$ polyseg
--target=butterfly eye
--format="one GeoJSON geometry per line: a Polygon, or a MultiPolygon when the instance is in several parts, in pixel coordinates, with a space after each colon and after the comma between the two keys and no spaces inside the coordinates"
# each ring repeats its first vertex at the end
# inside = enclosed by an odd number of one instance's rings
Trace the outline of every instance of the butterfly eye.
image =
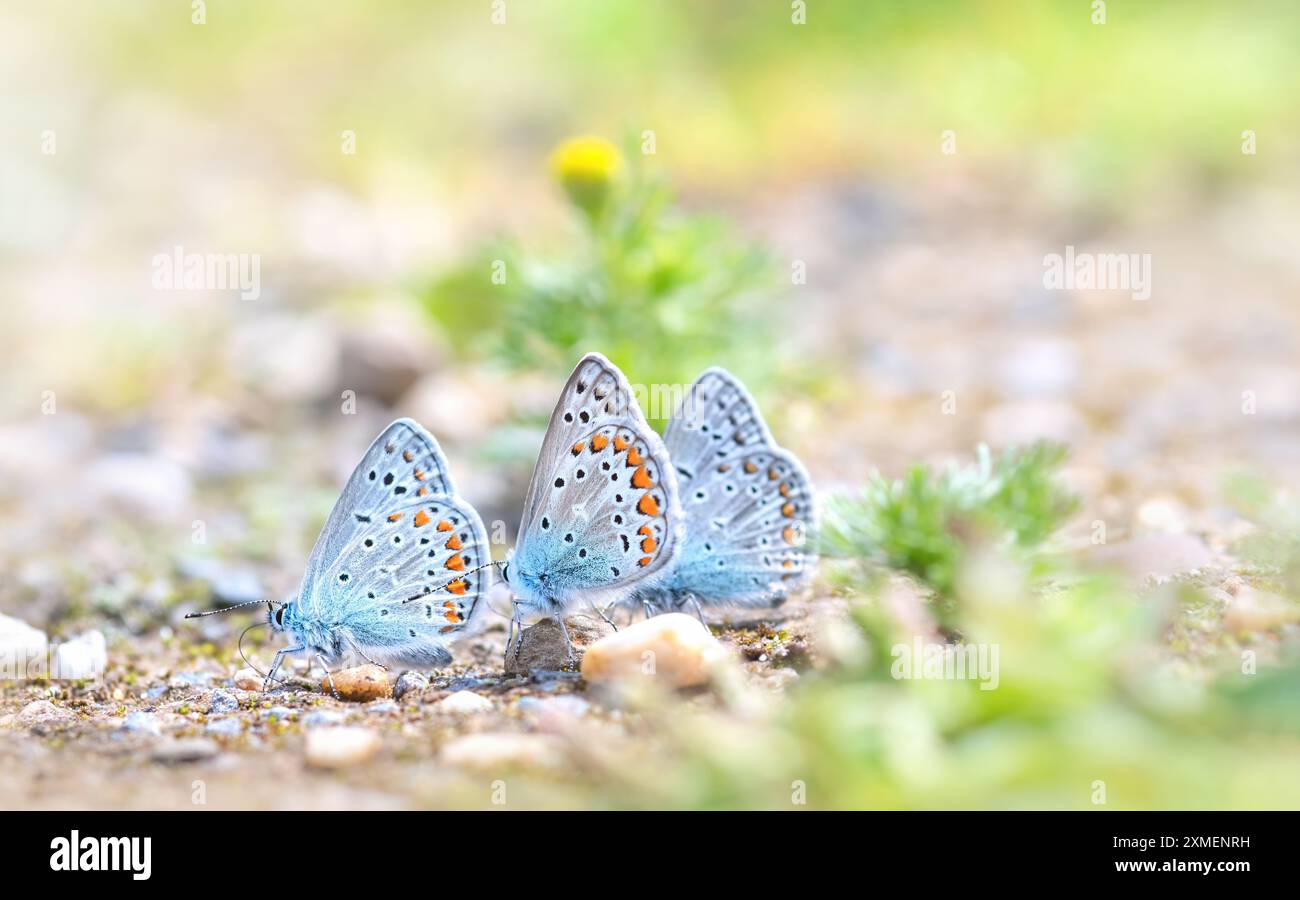
{"type": "Polygon", "coordinates": [[[503,580],[509,583],[509,570],[510,564],[506,562],[502,567],[501,573],[503,580]]]}
{"type": "Polygon", "coordinates": [[[275,623],[278,627],[283,625],[284,607],[278,608],[275,613],[275,623]]]}

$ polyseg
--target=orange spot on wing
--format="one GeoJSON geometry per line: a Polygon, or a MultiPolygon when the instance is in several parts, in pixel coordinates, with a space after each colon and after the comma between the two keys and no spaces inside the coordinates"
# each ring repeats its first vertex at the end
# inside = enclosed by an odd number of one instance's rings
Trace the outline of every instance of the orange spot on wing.
{"type": "Polygon", "coordinates": [[[638,534],[649,536],[653,536],[653,528],[648,524],[641,526],[638,530],[638,534]]]}
{"type": "Polygon", "coordinates": [[[642,541],[640,546],[643,552],[648,554],[654,552],[657,546],[657,543],[653,537],[645,537],[642,541]]]}
{"type": "Polygon", "coordinates": [[[627,458],[627,466],[630,467],[642,465],[643,459],[637,448],[633,447],[628,451],[627,458]]]}
{"type": "Polygon", "coordinates": [[[643,464],[635,470],[631,479],[633,486],[639,489],[648,489],[653,487],[654,485],[650,478],[647,468],[643,464]]]}
{"type": "Polygon", "coordinates": [[[620,453],[628,449],[630,445],[629,442],[620,435],[615,435],[614,444],[616,453],[620,453]]]}
{"type": "Polygon", "coordinates": [[[780,476],[775,469],[769,469],[768,476],[769,480],[773,481],[778,480],[780,476]]]}
{"type": "Polygon", "coordinates": [[[404,513],[400,512],[392,514],[388,516],[388,521],[395,522],[399,520],[403,517],[404,513]]]}
{"type": "Polygon", "coordinates": [[[794,568],[794,564],[792,560],[787,560],[783,562],[783,567],[786,569],[790,569],[794,568]]]}
{"type": "Polygon", "coordinates": [[[456,601],[449,600],[444,602],[443,607],[446,609],[456,609],[456,601]]]}
{"type": "Polygon", "coordinates": [[[449,569],[457,571],[463,571],[465,567],[464,558],[458,554],[456,554],[449,558],[445,565],[449,569]]]}
{"type": "Polygon", "coordinates": [[[403,457],[406,462],[412,462],[414,455],[412,451],[408,450],[403,452],[403,457]]]}
{"type": "Polygon", "coordinates": [[[786,543],[792,545],[796,544],[798,539],[796,529],[792,526],[788,526],[783,529],[782,535],[786,543]]]}
{"type": "Polygon", "coordinates": [[[422,497],[426,496],[429,492],[428,488],[422,485],[417,491],[417,496],[422,497]]]}
{"type": "Polygon", "coordinates": [[[779,489],[780,494],[784,497],[789,497],[791,492],[791,488],[789,483],[783,483],[779,489]]]}
{"type": "Polygon", "coordinates": [[[445,634],[455,631],[457,629],[453,626],[446,626],[440,629],[440,633],[445,634]]]}
{"type": "Polygon", "coordinates": [[[579,455],[585,447],[585,442],[580,441],[575,443],[571,449],[572,455],[575,456],[579,455]]]}
{"type": "Polygon", "coordinates": [[[757,471],[758,468],[756,464],[751,461],[746,461],[744,464],[744,471],[749,474],[752,474],[757,471]]]}
{"type": "Polygon", "coordinates": [[[443,532],[453,531],[454,527],[450,521],[444,519],[439,521],[436,527],[438,531],[443,532]]]}
{"type": "Polygon", "coordinates": [[[425,525],[430,521],[430,516],[423,510],[418,511],[413,520],[415,527],[421,527],[425,525]]]}
{"type": "Polygon", "coordinates": [[[414,477],[419,481],[424,481],[428,474],[418,468],[414,470],[414,477]]]}
{"type": "Polygon", "coordinates": [[[609,444],[609,440],[605,435],[597,434],[592,438],[591,443],[593,452],[599,452],[604,450],[609,444]]]}
{"type": "Polygon", "coordinates": [[[658,516],[660,511],[656,498],[651,494],[646,492],[638,503],[638,510],[643,514],[649,516],[658,516]]]}
{"type": "Polygon", "coordinates": [[[463,545],[459,536],[454,534],[444,545],[447,549],[456,550],[462,550],[463,545]]]}
{"type": "Polygon", "coordinates": [[[447,585],[447,589],[452,593],[458,595],[465,595],[468,585],[468,583],[462,578],[451,582],[447,585]]]}
{"type": "Polygon", "coordinates": [[[727,473],[731,468],[731,464],[721,464],[717,467],[717,471],[721,473],[727,473]]]}
{"type": "Polygon", "coordinates": [[[645,556],[638,561],[638,565],[642,567],[649,565],[652,560],[652,556],[645,556]]]}
{"type": "Polygon", "coordinates": [[[795,507],[793,503],[788,502],[782,506],[781,511],[783,515],[788,518],[793,517],[795,512],[795,507]]]}
{"type": "Polygon", "coordinates": [[[462,621],[462,618],[457,611],[453,610],[446,611],[445,616],[446,620],[454,623],[458,623],[462,621]]]}

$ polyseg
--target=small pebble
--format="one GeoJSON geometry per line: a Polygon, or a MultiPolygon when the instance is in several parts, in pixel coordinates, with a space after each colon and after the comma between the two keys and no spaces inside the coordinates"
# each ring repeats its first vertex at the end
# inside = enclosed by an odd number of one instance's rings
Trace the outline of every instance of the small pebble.
{"type": "Polygon", "coordinates": [[[156,716],[148,712],[137,710],[129,713],[122,721],[121,726],[122,730],[144,734],[157,735],[161,734],[161,728],[156,716]]]}
{"type": "Polygon", "coordinates": [[[40,724],[51,724],[74,721],[76,715],[69,710],[56,706],[48,700],[37,700],[28,704],[17,714],[16,723],[21,726],[28,726],[40,724]]]}
{"type": "Polygon", "coordinates": [[[414,671],[406,671],[401,674],[393,686],[393,697],[399,700],[408,693],[422,693],[428,685],[429,679],[422,673],[414,671]]]}
{"type": "Polygon", "coordinates": [[[374,702],[368,704],[366,708],[368,712],[382,714],[399,712],[400,708],[397,703],[391,700],[382,700],[374,702]]]}
{"type": "Polygon", "coordinates": [[[206,726],[206,731],[210,733],[225,736],[232,736],[239,735],[242,731],[242,725],[239,719],[234,717],[226,717],[210,721],[206,726]]]}
{"type": "Polygon", "coordinates": [[[217,715],[234,712],[239,709],[239,700],[232,694],[223,690],[217,690],[212,693],[207,711],[208,715],[217,715]]]}
{"type": "Polygon", "coordinates": [[[390,697],[392,693],[388,672],[380,666],[369,664],[339,670],[321,681],[321,691],[331,697],[336,690],[341,699],[359,702],[366,702],[390,697]],[[332,681],[334,691],[330,690],[332,681]]]}
{"type": "Polygon", "coordinates": [[[281,706],[277,706],[261,711],[261,718],[268,720],[288,720],[297,718],[297,711],[287,707],[281,706]]]}
{"type": "Polygon", "coordinates": [[[264,681],[264,677],[251,668],[245,668],[238,671],[234,677],[234,686],[240,690],[253,691],[260,691],[264,681]]]}
{"type": "Polygon", "coordinates": [[[557,740],[549,735],[500,733],[475,733],[454,738],[442,747],[441,760],[445,765],[488,772],[496,772],[505,767],[556,768],[562,764],[564,758],[557,740]]]}
{"type": "Polygon", "coordinates": [[[669,613],[638,622],[601,639],[587,649],[581,668],[583,678],[590,683],[645,680],[665,688],[677,688],[707,683],[716,667],[729,660],[729,654],[708,629],[692,616],[679,613],[669,613]]]}
{"type": "Polygon", "coordinates": [[[453,714],[474,714],[492,709],[492,702],[470,690],[462,690],[451,694],[438,702],[435,707],[440,711],[453,714]]]}
{"type": "Polygon", "coordinates": [[[151,757],[154,761],[166,764],[181,763],[200,761],[214,756],[220,752],[220,747],[214,742],[208,739],[195,738],[178,740],[163,744],[154,749],[151,757]]]}
{"type": "Polygon", "coordinates": [[[368,760],[377,754],[383,743],[376,732],[366,728],[341,726],[314,729],[306,733],[304,753],[307,764],[316,768],[337,769],[356,765],[368,760]]]}

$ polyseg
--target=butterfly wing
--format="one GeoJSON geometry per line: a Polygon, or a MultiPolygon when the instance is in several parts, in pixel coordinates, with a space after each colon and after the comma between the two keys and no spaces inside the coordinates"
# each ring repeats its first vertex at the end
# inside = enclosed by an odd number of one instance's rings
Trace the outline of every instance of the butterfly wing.
{"type": "Polygon", "coordinates": [[[300,605],[309,620],[336,635],[372,660],[417,665],[444,664],[449,658],[440,641],[465,629],[493,583],[493,571],[487,532],[473,507],[453,492],[445,460],[435,440],[415,422],[405,418],[390,425],[371,446],[348,481],[311,556],[300,594],[300,605]]]}
{"type": "Polygon", "coordinates": [[[375,522],[392,505],[418,496],[453,495],[455,491],[444,456],[436,440],[413,419],[403,418],[393,422],[375,439],[353,471],[332,510],[309,558],[307,566],[308,575],[339,556],[343,548],[349,545],[359,532],[375,522]]]}
{"type": "Polygon", "coordinates": [[[801,584],[813,570],[816,558],[805,538],[817,520],[812,486],[806,470],[793,454],[777,446],[751,395],[736,377],[721,368],[709,368],[698,378],[665,431],[665,441],[676,469],[688,540],[670,577],[662,582],[658,599],[676,602],[689,593],[703,603],[746,605],[769,602],[801,584]]]}
{"type": "Polygon", "coordinates": [[[683,491],[691,480],[707,472],[709,464],[727,457],[742,447],[775,444],[754,400],[739,380],[724,369],[715,367],[705,370],[691,387],[666,427],[664,439],[679,478],[679,485],[683,491]]]}
{"type": "Polygon", "coordinates": [[[647,425],[624,375],[602,355],[593,353],[582,358],[567,382],[554,409],[526,498],[514,563],[516,589],[537,605],[563,607],[580,596],[585,602],[620,593],[662,574],[677,556],[683,519],[675,479],[662,439],[647,425]]]}
{"type": "Polygon", "coordinates": [[[704,604],[757,605],[773,601],[805,582],[815,568],[816,556],[806,537],[816,526],[815,499],[809,475],[793,454],[779,447],[755,446],[741,449],[722,459],[710,462],[708,470],[698,473],[682,493],[688,539],[664,589],[678,600],[689,594],[704,604]]]}

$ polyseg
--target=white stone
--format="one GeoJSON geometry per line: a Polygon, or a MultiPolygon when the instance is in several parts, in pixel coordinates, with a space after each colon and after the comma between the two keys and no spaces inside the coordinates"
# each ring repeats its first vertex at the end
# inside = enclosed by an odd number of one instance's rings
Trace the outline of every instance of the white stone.
{"type": "Polygon", "coordinates": [[[588,648],[582,660],[581,671],[584,679],[590,683],[644,680],[668,689],[707,683],[716,669],[730,660],[730,655],[705,626],[692,616],[679,613],[669,613],[641,621],[600,639],[588,648]]]}
{"type": "Polygon", "coordinates": [[[471,690],[461,690],[451,694],[437,703],[436,708],[443,712],[458,714],[472,714],[486,711],[492,708],[492,702],[471,690]]]}
{"type": "Polygon", "coordinates": [[[31,626],[19,619],[0,614],[0,658],[18,661],[37,660],[40,666],[45,666],[45,656],[49,642],[44,632],[31,626]]]}
{"type": "Polygon", "coordinates": [[[255,670],[251,668],[244,668],[237,671],[233,680],[234,686],[238,689],[248,691],[261,691],[264,681],[264,677],[255,670]]]}
{"type": "Polygon", "coordinates": [[[93,630],[57,646],[55,663],[58,677],[65,679],[88,679],[102,676],[107,668],[106,640],[101,631],[93,630]]]}
{"type": "Polygon", "coordinates": [[[563,757],[556,739],[548,735],[534,734],[478,733],[457,737],[442,747],[441,760],[445,765],[488,772],[497,772],[504,768],[516,767],[533,768],[556,768],[562,763],[563,757]]]}
{"type": "Polygon", "coordinates": [[[382,745],[381,737],[374,731],[367,728],[346,726],[314,728],[306,733],[304,754],[307,764],[313,767],[331,769],[344,768],[365,762],[377,754],[382,745]]]}

